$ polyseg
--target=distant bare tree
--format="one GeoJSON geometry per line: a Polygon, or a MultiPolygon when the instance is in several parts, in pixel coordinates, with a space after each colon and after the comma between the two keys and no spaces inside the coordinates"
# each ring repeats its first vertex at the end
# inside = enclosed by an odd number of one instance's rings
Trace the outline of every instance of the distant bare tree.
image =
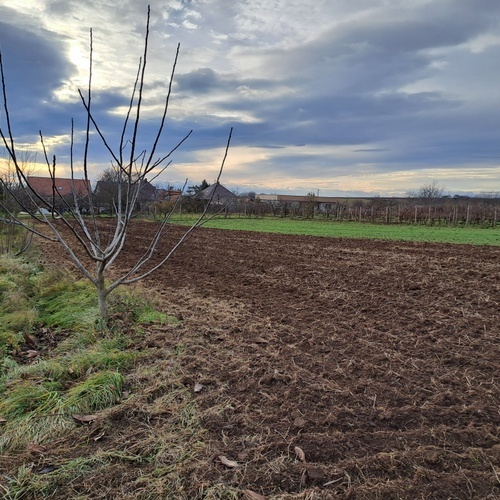
{"type": "MultiPolygon", "coordinates": [[[[427,205],[428,209],[426,218],[429,224],[433,222],[433,205],[435,205],[437,200],[443,197],[443,194],[445,190],[445,185],[440,185],[438,181],[435,179],[428,184],[424,184],[415,192],[409,192],[408,195],[410,197],[419,199],[423,204],[427,205]]],[[[418,207],[415,207],[415,222],[417,219],[418,207]]]]}
{"type": "MultiPolygon", "coordinates": [[[[22,197],[22,192],[19,185],[16,172],[16,168],[11,158],[7,154],[0,156],[0,199],[2,203],[0,207],[5,212],[1,215],[7,215],[3,207],[7,207],[11,211],[15,211],[20,209],[20,205],[16,200],[17,197],[22,197]]],[[[26,176],[30,175],[34,170],[34,165],[36,161],[36,153],[30,150],[23,150],[18,152],[18,163],[23,172],[26,176]]]]}
{"type": "MultiPolygon", "coordinates": [[[[177,47],[162,114],[156,133],[152,138],[149,150],[138,151],[138,132],[143,104],[150,21],[150,8],[148,7],[143,55],[139,62],[137,73],[119,142],[115,147],[110,144],[95,119],[92,104],[92,29],[90,33],[90,48],[89,81],[86,96],[79,89],[79,95],[85,111],[86,122],[84,151],[82,160],[85,182],[89,184],[89,147],[92,129],[96,132],[110,156],[112,167],[116,175],[118,193],[114,205],[113,228],[109,237],[109,227],[104,233],[100,226],[91,190],[84,201],[74,190],[75,166],[73,154],[74,125],[71,121],[70,165],[73,188],[72,200],[62,199],[56,188],[56,157],[49,158],[43,134],[39,133],[44,157],[53,187],[53,196],[49,199],[43,197],[29,185],[15,141],[9,111],[3,62],[0,51],[0,61],[5,129],[0,128],[0,136],[14,171],[17,190],[0,178],[2,187],[30,217],[33,225],[17,215],[16,211],[2,202],[2,206],[8,220],[45,239],[59,243],[76,266],[96,288],[100,315],[105,321],[108,316],[108,295],[119,286],[134,283],[148,276],[165,263],[193,231],[204,222],[208,205],[194,225],[189,228],[167,253],[153,263],[153,258],[173,210],[163,218],[154,231],[147,249],[131,268],[108,283],[110,266],[122,253],[135,206],[146,178],[155,179],[168,167],[172,153],[190,136],[192,130],[168,152],[157,156],[157,148],[164,129],[180,47],[177,47]],[[85,258],[79,257],[83,253],[85,258]]],[[[217,179],[219,181],[227,155],[232,133],[231,129],[217,179]]]]}
{"type": "Polygon", "coordinates": [[[424,201],[428,201],[437,199],[442,197],[445,190],[446,189],[444,185],[440,185],[438,181],[435,179],[428,184],[424,184],[416,191],[412,191],[407,193],[409,197],[422,199],[420,200],[424,201]]]}
{"type": "Polygon", "coordinates": [[[316,195],[312,192],[309,192],[306,197],[307,199],[308,200],[302,203],[303,215],[305,218],[309,218],[314,219],[316,208],[317,203],[316,199],[316,195]]]}

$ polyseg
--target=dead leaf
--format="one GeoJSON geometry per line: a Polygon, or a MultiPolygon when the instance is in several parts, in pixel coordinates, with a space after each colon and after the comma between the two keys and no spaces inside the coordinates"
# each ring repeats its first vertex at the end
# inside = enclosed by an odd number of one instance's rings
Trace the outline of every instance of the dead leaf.
{"type": "Polygon", "coordinates": [[[245,496],[248,500],[266,500],[266,497],[250,490],[243,490],[243,492],[245,496]]]}
{"type": "Polygon", "coordinates": [[[299,447],[297,445],[294,449],[295,452],[299,460],[305,463],[306,461],[305,454],[303,450],[299,447]]]}
{"type": "Polygon", "coordinates": [[[5,418],[1,417],[0,418],[0,424],[5,424],[7,421],[5,418]]]}
{"type": "Polygon", "coordinates": [[[45,446],[36,444],[37,443],[31,442],[30,442],[27,447],[28,451],[35,454],[42,454],[47,452],[48,450],[45,446]]]}
{"type": "Polygon", "coordinates": [[[88,424],[88,425],[92,423],[98,418],[97,415],[84,415],[76,414],[71,417],[77,422],[83,424],[88,424]]]}
{"type": "Polygon", "coordinates": [[[312,480],[320,480],[324,478],[325,474],[323,470],[317,467],[310,465],[306,465],[306,470],[308,478],[312,480]]]}
{"type": "Polygon", "coordinates": [[[39,355],[38,351],[32,349],[28,349],[30,350],[25,351],[24,355],[28,358],[33,358],[38,356],[39,355]]]}
{"type": "Polygon", "coordinates": [[[203,384],[197,383],[196,383],[194,387],[194,392],[197,393],[201,392],[203,390],[205,386],[203,384]]]}
{"type": "Polygon", "coordinates": [[[23,335],[23,337],[27,345],[36,346],[36,338],[32,335],[26,332],[24,332],[23,335]]]}
{"type": "Polygon", "coordinates": [[[238,467],[238,463],[235,461],[231,460],[224,456],[220,456],[218,457],[222,464],[230,468],[234,468],[238,467]]]}

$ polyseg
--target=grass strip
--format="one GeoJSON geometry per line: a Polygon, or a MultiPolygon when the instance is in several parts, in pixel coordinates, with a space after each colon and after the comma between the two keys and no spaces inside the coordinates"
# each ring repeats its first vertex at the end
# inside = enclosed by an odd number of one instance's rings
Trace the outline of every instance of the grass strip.
{"type": "MultiPolygon", "coordinates": [[[[393,224],[377,224],[353,222],[340,222],[322,219],[299,219],[266,217],[260,218],[246,218],[235,216],[226,217],[219,215],[205,224],[204,227],[220,229],[263,232],[282,234],[287,234],[342,238],[380,239],[384,240],[462,244],[500,246],[500,227],[494,228],[486,228],[471,226],[436,226],[393,224]]],[[[190,225],[195,221],[195,217],[190,215],[172,218],[172,223],[186,225],[190,225]]]]}

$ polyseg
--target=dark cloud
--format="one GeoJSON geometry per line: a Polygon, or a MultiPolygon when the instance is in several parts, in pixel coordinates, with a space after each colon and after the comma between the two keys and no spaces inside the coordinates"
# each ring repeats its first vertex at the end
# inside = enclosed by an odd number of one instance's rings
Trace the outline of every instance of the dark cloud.
{"type": "Polygon", "coordinates": [[[46,103],[53,102],[53,92],[58,89],[71,74],[74,69],[73,65],[65,58],[65,40],[61,37],[45,30],[28,30],[8,22],[10,17],[14,17],[14,13],[9,9],[0,7],[0,47],[2,51],[8,99],[12,119],[27,123],[33,120],[42,118],[47,110],[46,103]]]}
{"type": "Polygon", "coordinates": [[[225,87],[227,85],[220,76],[213,70],[209,68],[201,68],[189,73],[178,75],[175,80],[176,81],[179,92],[196,94],[201,93],[205,93],[215,88],[225,87]]]}
{"type": "Polygon", "coordinates": [[[386,152],[390,150],[383,148],[366,148],[364,149],[357,149],[353,150],[353,152],[370,153],[386,152]]]}

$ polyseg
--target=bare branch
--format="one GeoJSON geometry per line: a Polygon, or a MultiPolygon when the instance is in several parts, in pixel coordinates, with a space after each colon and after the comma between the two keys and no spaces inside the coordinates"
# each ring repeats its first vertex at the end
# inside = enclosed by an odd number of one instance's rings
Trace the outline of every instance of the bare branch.
{"type": "MultiPolygon", "coordinates": [[[[118,259],[125,245],[130,222],[139,209],[142,202],[141,193],[148,185],[147,176],[152,180],[157,179],[171,163],[170,157],[192,135],[192,129],[166,154],[162,153],[155,160],[166,122],[181,45],[177,45],[161,117],[148,149],[139,152],[138,132],[142,116],[150,29],[150,7],[148,7],[143,49],[119,141],[119,149],[116,154],[96,119],[92,98],[94,46],[92,28],[90,32],[89,51],[89,72],[87,94],[78,91],[86,116],[83,157],[84,186],[87,191],[82,197],[77,191],[74,157],[75,125],[71,120],[70,159],[71,183],[70,198],[59,190],[57,171],[58,164],[55,155],[50,157],[41,130],[39,134],[51,184],[51,192],[43,194],[31,185],[18,160],[9,112],[3,63],[0,55],[3,101],[7,126],[6,134],[0,127],[0,136],[11,161],[21,194],[12,190],[12,199],[30,215],[32,221],[40,223],[43,229],[26,223],[17,216],[13,210],[5,209],[10,221],[41,237],[59,243],[70,259],[82,273],[96,288],[101,316],[106,320],[107,312],[107,297],[119,285],[133,283],[150,275],[166,262],[195,229],[203,225],[215,193],[214,189],[200,217],[156,264],[151,261],[160,249],[160,243],[173,214],[181,200],[180,195],[153,233],[147,248],[131,268],[108,285],[108,268],[118,259]],[[112,168],[116,173],[116,197],[111,198],[115,216],[113,227],[101,234],[97,217],[100,207],[94,205],[94,199],[99,195],[90,193],[89,168],[89,155],[92,137],[91,126],[95,128],[96,132],[110,156],[112,168]],[[130,147],[128,160],[123,161],[126,146],[130,147]],[[131,137],[126,140],[126,134],[132,121],[131,137]],[[47,208],[51,212],[42,211],[39,207],[47,208]],[[83,204],[85,199],[89,207],[83,204]]],[[[216,182],[217,187],[224,168],[233,132],[231,128],[216,182]]]]}
{"type": "Polygon", "coordinates": [[[85,149],[84,147],[83,166],[86,180],[88,177],[88,154],[90,138],[91,107],[92,89],[92,73],[93,51],[93,35],[92,28],[90,28],[90,32],[89,51],[89,68],[88,91],[87,106],[88,110],[87,117],[86,130],[85,149]]]}
{"type": "MultiPolygon", "coordinates": [[[[154,142],[147,164],[149,166],[151,163],[156,151],[157,146],[163,130],[168,110],[174,77],[175,72],[179,55],[180,48],[180,44],[178,44],[170,78],[167,95],[165,101],[164,109],[163,114],[155,141],[154,142]]],[[[180,142],[177,147],[186,139],[192,133],[190,132],[187,137],[180,142]]],[[[176,149],[178,148],[174,148],[170,154],[176,149]]]]}
{"type": "MultiPolygon", "coordinates": [[[[209,200],[204,209],[201,215],[198,219],[184,234],[165,257],[155,266],[146,272],[136,277],[130,278],[146,261],[150,259],[152,255],[152,251],[150,252],[150,256],[145,260],[133,268],[124,276],[108,287],[112,290],[121,284],[131,284],[141,280],[150,275],[162,266],[184,242],[192,233],[196,228],[200,226],[214,197],[215,189],[214,189],[209,200]]],[[[233,127],[231,127],[226,146],[225,152],[217,178],[216,185],[218,185],[224,168],[229,149],[230,143],[232,137],[233,127]]]]}
{"type": "Polygon", "coordinates": [[[132,136],[131,144],[130,161],[130,165],[133,164],[138,130],[142,100],[145,76],[145,71],[147,63],[148,43],[149,38],[150,16],[150,6],[148,5],[146,28],[146,31],[144,39],[144,49],[143,60],[140,79],[139,84],[138,99],[136,107],[136,115],[134,123],[134,128],[132,136]]]}

